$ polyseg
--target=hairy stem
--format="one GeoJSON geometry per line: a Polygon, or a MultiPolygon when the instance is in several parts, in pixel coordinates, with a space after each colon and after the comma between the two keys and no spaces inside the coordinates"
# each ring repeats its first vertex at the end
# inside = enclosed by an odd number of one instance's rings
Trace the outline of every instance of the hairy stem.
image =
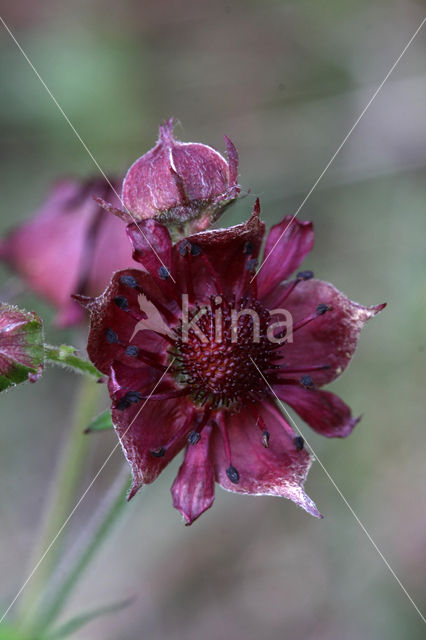
{"type": "Polygon", "coordinates": [[[77,351],[72,346],[64,345],[57,346],[44,344],[45,354],[45,358],[47,362],[67,368],[69,368],[78,373],[84,374],[97,379],[98,380],[102,378],[102,373],[97,370],[89,361],[81,358],[77,355],[77,351]]]}

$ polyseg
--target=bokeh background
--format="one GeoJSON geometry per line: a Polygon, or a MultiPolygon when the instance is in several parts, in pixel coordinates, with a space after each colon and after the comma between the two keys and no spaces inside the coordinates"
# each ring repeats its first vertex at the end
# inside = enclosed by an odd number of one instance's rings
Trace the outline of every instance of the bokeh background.
{"type": "MultiPolygon", "coordinates": [[[[2,15],[105,172],[121,173],[155,142],[158,122],[173,115],[181,121],[175,132],[181,139],[202,141],[224,150],[223,132],[232,138],[240,152],[240,182],[252,192],[225,215],[224,224],[242,221],[258,194],[269,225],[297,208],[426,13],[424,2],[408,0],[244,0],[38,1],[2,2],[2,15]]],[[[388,301],[388,308],[366,327],[351,368],[333,386],[363,419],[347,441],[325,441],[298,422],[319,458],[420,608],[424,609],[426,541],[425,485],[426,159],[426,31],[422,30],[298,216],[315,221],[316,247],[304,265],[364,305],[388,301]]],[[[122,611],[91,623],[73,637],[85,640],[299,639],[335,640],[423,638],[425,625],[318,463],[312,467],[306,488],[326,518],[318,522],[285,500],[230,495],[218,488],[215,506],[187,529],[171,505],[169,489],[180,462],[176,462],[129,504],[122,520],[91,566],[61,617],[65,620],[83,610],[131,597],[133,602],[122,611]]],[[[67,433],[80,380],[68,372],[49,369],[40,383],[15,389],[1,397],[0,499],[0,604],[5,609],[28,574],[31,551],[67,433]]],[[[0,232],[26,217],[42,202],[51,181],[61,174],[91,175],[98,171],[8,34],[0,28],[1,99],[0,104],[0,232]]],[[[123,463],[119,449],[94,485],[64,534],[68,546],[81,533],[123,463]]],[[[86,487],[115,442],[113,434],[93,436],[80,490],[86,487]]],[[[29,293],[16,300],[45,316],[48,340],[82,342],[84,337],[51,328],[52,310],[29,293]]],[[[5,296],[10,288],[9,271],[1,267],[5,296]]]]}

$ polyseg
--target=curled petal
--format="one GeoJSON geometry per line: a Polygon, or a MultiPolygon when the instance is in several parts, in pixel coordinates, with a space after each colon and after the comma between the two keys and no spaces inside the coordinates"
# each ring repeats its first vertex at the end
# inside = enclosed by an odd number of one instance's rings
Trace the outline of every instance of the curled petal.
{"type": "Polygon", "coordinates": [[[213,466],[209,457],[211,426],[207,426],[202,431],[200,440],[195,444],[188,444],[185,453],[184,461],[179,470],[171,489],[173,500],[173,506],[180,511],[189,526],[195,520],[213,504],[215,479],[213,466]]]}
{"type": "Polygon", "coordinates": [[[313,247],[314,239],[313,226],[311,222],[301,221],[289,215],[280,222],[272,227],[267,237],[262,265],[257,276],[259,296],[264,296],[271,292],[274,288],[289,277],[299,266],[303,260],[313,247]]]}
{"type": "Polygon", "coordinates": [[[290,369],[295,367],[299,370],[306,366],[307,374],[313,366],[329,366],[309,374],[316,386],[321,386],[330,382],[336,378],[346,369],[355,351],[361,330],[367,321],[383,309],[387,305],[364,306],[352,301],[330,284],[323,281],[313,279],[300,282],[283,304],[292,316],[294,326],[315,311],[319,305],[328,305],[332,309],[319,316],[294,333],[292,342],[290,339],[283,347],[282,352],[284,358],[283,363],[290,369]]]}
{"type": "Polygon", "coordinates": [[[243,410],[237,414],[231,415],[225,420],[229,439],[232,465],[237,470],[239,477],[238,483],[232,482],[227,473],[229,466],[223,441],[219,429],[215,429],[212,438],[212,456],[217,482],[224,488],[230,491],[255,495],[271,495],[288,498],[315,517],[322,517],[314,503],[302,489],[313,459],[306,450],[296,447],[294,443],[295,434],[283,418],[279,420],[262,405],[256,405],[256,411],[261,416],[269,434],[269,441],[267,449],[262,442],[261,433],[256,423],[255,413],[252,408],[243,410]]]}
{"type": "Polygon", "coordinates": [[[301,387],[283,384],[274,386],[274,390],[279,398],[291,406],[308,425],[323,436],[330,437],[338,437],[342,438],[348,436],[359,421],[360,417],[354,418],[349,407],[336,395],[328,391],[316,390],[308,390],[301,387]]]}

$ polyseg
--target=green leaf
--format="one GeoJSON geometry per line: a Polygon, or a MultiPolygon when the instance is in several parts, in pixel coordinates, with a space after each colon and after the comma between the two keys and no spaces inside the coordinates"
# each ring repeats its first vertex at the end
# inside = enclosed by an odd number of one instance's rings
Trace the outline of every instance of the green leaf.
{"type": "Polygon", "coordinates": [[[110,410],[106,410],[96,417],[89,425],[85,430],[84,433],[90,433],[109,430],[114,429],[110,410]]]}
{"type": "Polygon", "coordinates": [[[123,601],[87,612],[77,616],[46,636],[44,640],[59,640],[69,636],[93,620],[107,614],[111,614],[127,607],[133,602],[134,598],[130,598],[123,601]]]}
{"type": "Polygon", "coordinates": [[[29,380],[34,383],[41,375],[44,362],[43,327],[41,319],[33,312],[28,312],[4,303],[0,303],[0,391],[29,380]]]}
{"type": "Polygon", "coordinates": [[[46,361],[50,363],[69,368],[78,373],[81,373],[95,378],[99,381],[103,380],[102,373],[97,370],[89,361],[81,358],[77,355],[78,351],[74,347],[67,345],[53,346],[55,345],[44,345],[46,361]]]}

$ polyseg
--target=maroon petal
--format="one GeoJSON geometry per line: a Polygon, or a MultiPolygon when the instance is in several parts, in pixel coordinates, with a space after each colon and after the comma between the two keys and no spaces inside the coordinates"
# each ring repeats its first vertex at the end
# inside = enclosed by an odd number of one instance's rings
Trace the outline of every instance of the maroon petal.
{"type": "Polygon", "coordinates": [[[314,241],[313,226],[311,222],[303,222],[289,215],[280,222],[272,227],[267,237],[262,266],[258,273],[257,278],[259,296],[266,295],[279,284],[286,279],[295,271],[312,248],[314,241]]]}
{"type": "Polygon", "coordinates": [[[172,243],[168,229],[154,220],[150,219],[128,225],[127,232],[133,246],[133,259],[142,264],[147,271],[153,275],[158,276],[162,267],[167,268],[168,272],[172,270],[171,254],[172,248],[172,243]]]}
{"type": "Polygon", "coordinates": [[[135,366],[138,362],[137,356],[128,353],[127,347],[132,346],[139,350],[152,352],[160,362],[165,359],[169,343],[166,337],[162,337],[159,333],[164,329],[164,336],[168,330],[167,321],[174,317],[172,307],[177,306],[164,296],[151,277],[146,273],[139,270],[126,270],[115,273],[108,288],[102,296],[85,301],[78,297],[79,301],[87,307],[91,315],[91,323],[87,349],[90,358],[100,371],[108,375],[113,361],[118,360],[129,366],[135,366]],[[157,326],[158,332],[142,330],[138,330],[139,323],[147,316],[140,307],[143,300],[142,295],[156,308],[159,321],[163,316],[164,322],[163,326],[157,326]]]}
{"type": "MultiPolygon", "coordinates": [[[[319,316],[294,333],[292,342],[290,341],[282,347],[283,364],[290,369],[296,368],[300,371],[305,366],[315,386],[321,386],[335,379],[343,372],[350,362],[356,348],[360,332],[366,322],[384,308],[384,304],[366,307],[352,301],[330,284],[319,280],[301,281],[282,305],[292,314],[294,325],[314,312],[319,305],[329,305],[332,309],[319,316]],[[312,366],[328,365],[328,368],[310,372],[312,366]]],[[[285,286],[282,290],[285,296],[285,286]]]]}
{"type": "Polygon", "coordinates": [[[336,395],[328,391],[316,390],[308,390],[301,387],[289,385],[278,385],[273,387],[278,397],[293,408],[306,423],[319,433],[327,437],[338,437],[342,438],[348,436],[354,427],[359,422],[360,417],[354,418],[351,413],[351,409],[336,395]]]}
{"type": "Polygon", "coordinates": [[[182,243],[195,247],[194,255],[189,258],[191,260],[195,294],[201,299],[205,299],[220,292],[212,275],[212,269],[216,272],[219,281],[224,293],[230,295],[237,293],[242,294],[247,288],[253,274],[264,232],[264,223],[259,219],[260,208],[257,200],[251,216],[247,222],[229,228],[205,231],[193,235],[176,245],[175,252],[182,253],[182,243]]]}
{"type": "Polygon", "coordinates": [[[202,430],[201,439],[194,445],[189,444],[186,449],[184,461],[172,486],[171,491],[173,498],[173,506],[180,511],[188,525],[192,524],[202,513],[212,506],[214,500],[215,480],[214,469],[209,457],[210,436],[212,427],[208,426],[202,430]]]}
{"type": "Polygon", "coordinates": [[[296,435],[282,417],[282,422],[262,405],[256,405],[255,410],[251,407],[233,415],[225,416],[230,445],[232,466],[236,469],[239,475],[239,482],[233,483],[229,478],[226,471],[229,467],[221,434],[218,428],[214,430],[212,440],[212,457],[216,475],[216,481],[224,488],[230,491],[255,495],[272,495],[288,498],[317,518],[321,516],[312,500],[306,495],[303,488],[312,460],[308,452],[295,446],[294,439],[296,435]],[[262,443],[261,432],[256,423],[256,413],[262,417],[269,433],[269,447],[265,448],[262,443]]]}
{"type": "MultiPolygon", "coordinates": [[[[112,410],[112,420],[125,455],[131,467],[133,478],[133,484],[129,499],[133,496],[142,485],[153,482],[156,478],[186,443],[188,434],[191,429],[192,404],[184,398],[173,398],[159,401],[151,399],[147,399],[136,402],[131,402],[129,406],[122,409],[116,408],[112,410]],[[164,454],[160,451],[165,448],[164,454]]],[[[155,391],[155,384],[150,391],[155,391]]]]}

